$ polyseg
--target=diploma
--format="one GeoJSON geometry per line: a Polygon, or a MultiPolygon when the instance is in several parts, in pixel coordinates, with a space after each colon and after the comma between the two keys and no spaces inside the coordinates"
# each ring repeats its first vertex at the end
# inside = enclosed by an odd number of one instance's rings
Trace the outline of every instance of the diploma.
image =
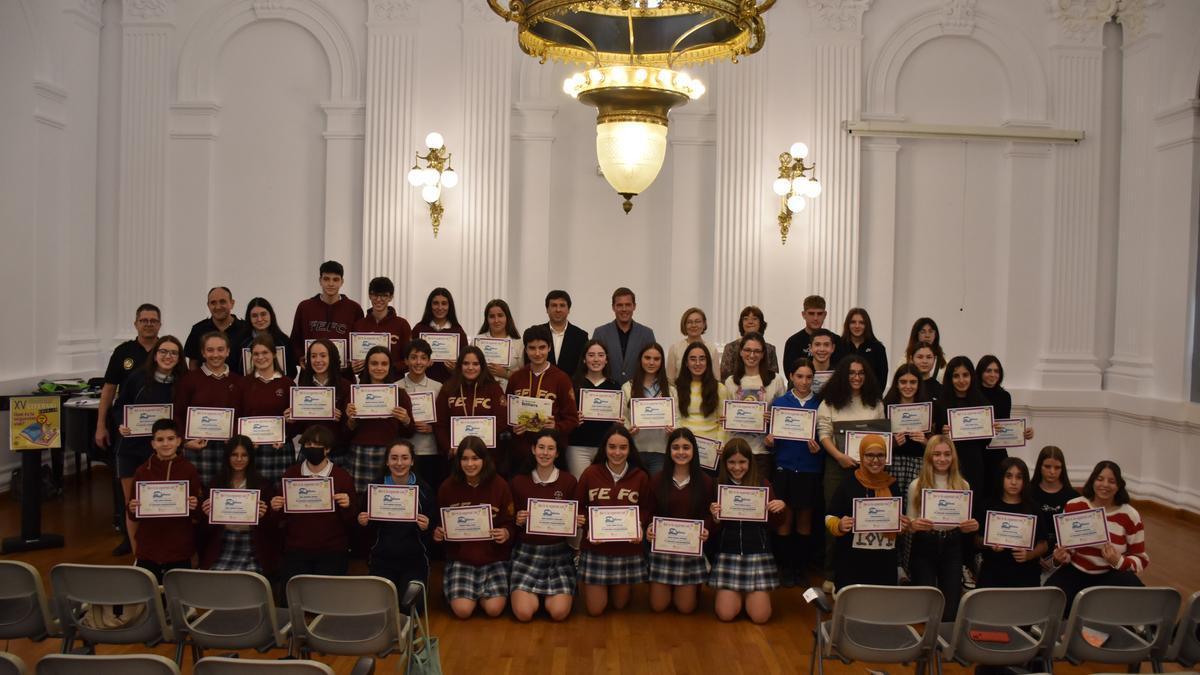
{"type": "Polygon", "coordinates": [[[542,423],[553,416],[553,409],[554,399],[509,395],[507,400],[508,406],[508,424],[512,426],[520,425],[529,428],[541,429],[542,423]]]}
{"type": "Polygon", "coordinates": [[[185,517],[189,515],[190,511],[188,504],[190,486],[187,480],[173,480],[171,481],[136,481],[136,494],[138,505],[135,514],[137,518],[152,518],[185,517]]]}
{"type": "Polygon", "coordinates": [[[350,335],[350,356],[351,360],[365,360],[369,351],[376,346],[382,346],[390,351],[392,335],[387,332],[352,332],[350,335]]]}
{"type": "Polygon", "coordinates": [[[637,505],[629,506],[590,506],[588,516],[588,534],[589,540],[595,543],[614,541],[636,541],[640,536],[640,510],[637,505]]]}
{"type": "Polygon", "coordinates": [[[333,478],[325,477],[286,478],[282,478],[285,502],[284,507],[285,513],[335,512],[333,478]]]}
{"type": "Polygon", "coordinates": [[[723,425],[725,429],[732,432],[763,433],[767,432],[767,406],[766,402],[726,400],[724,407],[724,418],[723,425]]]}
{"type": "Polygon", "coordinates": [[[993,406],[988,406],[948,409],[948,421],[951,439],[956,441],[978,439],[991,439],[995,434],[993,427],[993,406]]]}
{"type": "Polygon", "coordinates": [[[420,334],[419,337],[429,343],[431,350],[431,360],[436,362],[453,363],[457,361],[460,349],[459,344],[460,337],[458,333],[442,333],[430,332],[420,334]]]}
{"type": "Polygon", "coordinates": [[[129,430],[125,437],[144,437],[152,435],[152,426],[158,419],[173,419],[173,404],[167,404],[157,405],[145,404],[143,405],[126,405],[123,410],[124,424],[129,430]]]}
{"type": "Polygon", "coordinates": [[[622,421],[623,395],[622,391],[605,390],[590,388],[581,388],[579,394],[579,411],[581,419],[589,421],[622,421]]]}
{"type": "Polygon", "coordinates": [[[811,386],[813,395],[819,394],[826,384],[831,378],[833,374],[834,370],[827,370],[825,371],[818,371],[814,373],[813,381],[811,386]]]}
{"type": "Polygon", "coordinates": [[[416,522],[418,513],[418,496],[419,490],[416,485],[401,485],[369,484],[368,489],[368,519],[374,520],[404,522],[416,522]]]}
{"type": "Polygon", "coordinates": [[[899,533],[901,528],[902,497],[883,497],[881,498],[854,498],[852,508],[853,527],[851,532],[858,533],[899,533]]]}
{"type": "Polygon", "coordinates": [[[891,424],[891,432],[896,433],[922,433],[929,432],[932,427],[932,405],[929,401],[923,403],[901,404],[893,404],[886,407],[891,424]]]}
{"type": "Polygon", "coordinates": [[[1090,546],[1101,546],[1109,542],[1106,516],[1103,507],[1085,510],[1054,514],[1054,523],[1058,546],[1069,549],[1090,546]]]}
{"type": "Polygon", "coordinates": [[[893,439],[890,433],[871,431],[859,431],[849,430],[845,432],[845,453],[852,459],[861,463],[861,457],[860,448],[862,440],[869,435],[875,435],[884,439],[887,457],[886,456],[885,463],[890,465],[892,458],[892,443],[893,439]]]}
{"type": "Polygon", "coordinates": [[[256,416],[239,418],[238,423],[238,433],[249,438],[257,445],[266,445],[284,442],[286,436],[284,420],[283,416],[256,416]]]}
{"type": "Polygon", "coordinates": [[[657,397],[655,398],[633,398],[630,402],[630,412],[631,426],[646,429],[662,429],[675,426],[675,402],[673,398],[667,397],[657,397]]]}
{"type": "Polygon", "coordinates": [[[527,503],[528,517],[526,523],[526,532],[530,534],[570,537],[575,536],[577,529],[578,502],[574,500],[563,500],[530,498],[527,503]]]}
{"type": "Polygon", "coordinates": [[[973,492],[969,490],[954,490],[922,489],[921,518],[931,521],[935,525],[957,526],[972,517],[973,492]]]}
{"type": "Polygon", "coordinates": [[[189,406],[187,410],[185,434],[185,438],[191,440],[217,440],[222,441],[230,439],[233,434],[235,412],[234,408],[215,408],[193,407],[189,406]]]}
{"type": "MultiPolygon", "coordinates": [[[[256,372],[252,360],[251,347],[242,348],[242,373],[249,376],[256,372]]],[[[286,357],[286,347],[275,347],[275,358],[281,372],[286,373],[287,364],[286,357]]]]}
{"type": "Polygon", "coordinates": [[[414,422],[431,424],[437,422],[435,399],[433,392],[408,392],[412,409],[412,419],[414,422]]]}
{"type": "Polygon", "coordinates": [[[1000,419],[994,421],[999,427],[987,448],[992,449],[1022,447],[1026,445],[1025,439],[1026,421],[1024,418],[1000,419]]]}
{"type": "Polygon", "coordinates": [[[651,542],[651,551],[664,554],[690,556],[695,557],[703,555],[701,534],[704,528],[703,520],[678,519],[659,517],[655,517],[653,521],[654,535],[651,542]]]}
{"type": "Polygon", "coordinates": [[[454,542],[467,541],[492,541],[491,531],[493,527],[492,514],[492,507],[488,503],[478,505],[441,508],[442,524],[446,540],[454,542]]]}
{"type": "Polygon", "coordinates": [[[227,489],[215,488],[210,491],[210,512],[209,523],[217,525],[257,525],[259,521],[259,513],[260,491],[256,489],[227,489]]]}
{"type": "Polygon", "coordinates": [[[484,353],[485,361],[488,365],[499,365],[507,367],[511,358],[512,339],[508,338],[476,337],[473,343],[484,353]]]}
{"type": "Polygon", "coordinates": [[[769,489],[765,487],[738,486],[723,484],[718,487],[718,503],[720,507],[720,520],[733,520],[763,522],[768,520],[768,503],[769,489]]]}
{"type": "Polygon", "coordinates": [[[696,436],[697,450],[699,457],[699,462],[702,468],[712,471],[716,471],[718,466],[723,444],[718,440],[700,436],[696,436]]]}
{"type": "MultiPolygon", "coordinates": [[[[339,355],[339,363],[344,369],[350,365],[347,359],[347,352],[348,350],[347,339],[343,338],[325,338],[334,345],[339,355]]],[[[306,355],[310,346],[317,339],[308,339],[304,340],[305,350],[306,355]]]]}
{"type": "Polygon", "coordinates": [[[984,545],[1019,550],[1033,550],[1035,543],[1037,516],[988,510],[986,514],[984,533],[984,545]]]}
{"type": "Polygon", "coordinates": [[[780,407],[772,407],[770,417],[770,434],[777,439],[781,439],[802,441],[815,440],[816,416],[815,410],[807,409],[780,407]]]}
{"type": "Polygon", "coordinates": [[[385,418],[393,416],[393,409],[397,407],[397,384],[370,384],[368,385],[352,385],[351,399],[355,407],[355,418],[385,418]]]}
{"type": "Polygon", "coordinates": [[[290,417],[295,420],[335,420],[336,391],[334,387],[291,387],[290,392],[290,417]]]}
{"type": "Polygon", "coordinates": [[[452,448],[456,448],[466,436],[475,436],[483,440],[486,448],[494,448],[496,444],[496,436],[495,417],[487,416],[465,416],[461,417],[451,417],[450,440],[452,448]]]}

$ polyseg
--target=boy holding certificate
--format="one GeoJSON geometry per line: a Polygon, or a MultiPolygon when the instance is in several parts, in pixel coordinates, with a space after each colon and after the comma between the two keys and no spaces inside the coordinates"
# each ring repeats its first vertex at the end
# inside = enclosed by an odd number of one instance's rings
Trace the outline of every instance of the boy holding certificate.
{"type": "Polygon", "coordinates": [[[432,347],[427,342],[418,338],[409,342],[404,348],[407,371],[397,384],[408,393],[411,402],[421,402],[421,407],[414,406],[412,443],[416,461],[415,471],[436,491],[445,476],[445,460],[440,456],[434,429],[435,419],[431,421],[416,413],[426,407],[436,412],[436,401],[442,387],[440,383],[426,376],[426,371],[431,362],[432,347]]]}
{"type": "Polygon", "coordinates": [[[340,292],[344,282],[344,269],[340,262],[329,260],[322,263],[319,268],[319,293],[300,302],[295,311],[293,326],[290,334],[292,351],[299,358],[304,358],[306,341],[318,339],[346,339],[353,326],[364,315],[360,305],[340,292]]]}
{"type": "Polygon", "coordinates": [[[835,539],[834,582],[837,589],[856,584],[897,585],[897,559],[896,536],[909,528],[909,519],[901,514],[901,510],[893,505],[895,479],[886,472],[887,445],[881,436],[869,433],[860,444],[861,465],[838,487],[829,505],[825,522],[827,531],[835,539]],[[868,512],[887,515],[878,521],[859,522],[868,512]]]}
{"type": "Polygon", "coordinates": [[[535,325],[526,329],[522,337],[527,361],[527,365],[513,373],[508,382],[506,394],[518,396],[553,400],[552,414],[548,419],[520,420],[513,428],[513,447],[509,466],[514,468],[523,465],[530,456],[533,439],[541,429],[554,429],[563,437],[567,437],[579,424],[578,411],[570,376],[548,362],[552,339],[549,329],[541,325],[535,325]]]}
{"type": "Polygon", "coordinates": [[[196,551],[195,545],[197,510],[202,489],[200,478],[196,469],[189,461],[178,454],[181,440],[177,424],[171,419],[159,419],[152,427],[152,446],[155,453],[141,465],[134,474],[134,497],[126,504],[130,517],[138,522],[135,538],[137,557],[136,565],[153,573],[161,584],[163,574],[172,569],[191,568],[191,559],[196,551]],[[177,489],[180,481],[186,482],[186,489],[177,489]],[[161,489],[155,483],[165,483],[161,489]]]}
{"type": "MultiPolygon", "coordinates": [[[[406,319],[398,315],[390,305],[394,295],[394,284],[389,277],[376,277],[369,282],[368,295],[370,310],[361,318],[354,322],[350,332],[359,333],[387,333],[391,335],[390,349],[394,368],[394,374],[398,377],[404,374],[406,367],[405,350],[412,336],[410,324],[406,319]]],[[[351,359],[351,367],[355,373],[360,373],[365,367],[365,362],[356,362],[351,359]]]]}

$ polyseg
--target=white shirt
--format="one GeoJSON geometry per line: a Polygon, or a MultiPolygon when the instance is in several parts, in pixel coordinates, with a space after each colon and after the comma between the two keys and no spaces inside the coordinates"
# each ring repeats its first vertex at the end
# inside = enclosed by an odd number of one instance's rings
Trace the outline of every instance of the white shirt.
{"type": "Polygon", "coordinates": [[[556,363],[560,355],[561,350],[565,337],[566,329],[569,324],[564,324],[563,331],[555,331],[552,324],[548,324],[552,337],[552,348],[556,363]]]}
{"type": "Polygon", "coordinates": [[[624,468],[619,474],[612,471],[611,467],[606,461],[604,466],[609,470],[614,482],[618,482],[628,473],[630,466],[627,461],[624,468]]]}
{"type": "Polygon", "coordinates": [[[206,363],[201,365],[201,370],[206,375],[218,379],[222,379],[229,375],[230,371],[227,363],[223,372],[217,373],[211,370],[206,363]]]}
{"type": "Polygon", "coordinates": [[[331,476],[334,463],[327,458],[324,468],[318,472],[313,472],[310,467],[308,461],[302,461],[301,466],[301,475],[305,477],[327,477],[331,476]]]}
{"type": "MultiPolygon", "coordinates": [[[[408,393],[430,392],[436,399],[441,387],[441,383],[424,376],[420,382],[416,382],[411,379],[408,373],[396,384],[408,393]]],[[[429,433],[415,432],[410,439],[413,445],[415,454],[419,456],[434,456],[439,455],[434,434],[429,433]]]]}
{"type": "Polygon", "coordinates": [[[558,480],[560,475],[560,470],[557,467],[553,468],[549,478],[544,481],[539,478],[538,470],[534,469],[531,474],[533,482],[537,485],[548,485],[552,484],[558,480]]]}

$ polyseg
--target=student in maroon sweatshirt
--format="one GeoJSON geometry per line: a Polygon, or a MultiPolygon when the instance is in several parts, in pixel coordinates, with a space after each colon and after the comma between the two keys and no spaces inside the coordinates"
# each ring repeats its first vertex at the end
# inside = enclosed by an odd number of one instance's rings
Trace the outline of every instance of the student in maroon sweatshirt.
{"type": "MultiPolygon", "coordinates": [[[[457,318],[454,300],[448,289],[439,287],[432,290],[428,295],[421,321],[413,327],[412,335],[419,338],[426,333],[457,333],[459,337],[459,355],[460,357],[468,345],[467,336],[457,318]]],[[[439,361],[428,367],[427,376],[439,382],[446,383],[450,377],[453,364],[439,361]]]]}
{"type": "Polygon", "coordinates": [[[339,262],[330,260],[321,264],[319,271],[320,293],[299,303],[295,311],[291,337],[291,349],[298,358],[305,357],[305,341],[322,338],[348,340],[352,326],[364,316],[360,304],[340,293],[344,280],[344,268],[339,262]]]}
{"type": "Polygon", "coordinates": [[[152,427],[153,436],[151,443],[155,453],[135,471],[134,478],[135,484],[146,481],[188,481],[188,516],[168,517],[138,517],[139,502],[136,487],[133,498],[126,503],[129,516],[138,522],[135,538],[137,557],[136,566],[150,570],[161,584],[164,573],[172,569],[191,568],[191,558],[196,552],[195,539],[198,516],[197,509],[203,488],[196,468],[178,453],[181,440],[176,422],[169,419],[159,419],[152,427]]]}
{"type": "Polygon", "coordinates": [[[335,508],[334,512],[288,513],[284,511],[285,497],[281,495],[272,498],[270,504],[283,531],[283,555],[281,567],[281,581],[284,588],[291,577],[301,574],[345,575],[347,571],[350,534],[355,526],[357,510],[351,497],[354,491],[353,480],[347,472],[331,462],[328,457],[334,441],[333,432],[322,426],[312,426],[305,431],[300,440],[303,460],[289,468],[283,478],[332,477],[335,508]]]}
{"type": "Polygon", "coordinates": [[[438,489],[438,503],[442,508],[490,504],[493,520],[490,541],[447,541],[444,523],[433,531],[434,542],[445,542],[446,562],[443,578],[444,593],[456,617],[464,619],[471,617],[477,605],[481,606],[488,617],[498,617],[504,610],[509,592],[510,556],[514,531],[514,507],[511,491],[506,481],[496,474],[494,461],[482,440],[474,436],[467,436],[458,446],[451,476],[438,489]]]}
{"type": "MultiPolygon", "coordinates": [[[[522,622],[531,620],[544,599],[545,608],[553,621],[562,621],[570,615],[577,581],[573,550],[568,543],[571,537],[528,533],[527,528],[530,512],[529,500],[572,500],[575,495],[577,480],[566,470],[559,433],[553,429],[544,429],[536,433],[531,458],[512,480],[512,491],[516,509],[517,543],[512,556],[511,601],[514,614],[522,622]]],[[[576,504],[575,527],[582,526],[584,519],[578,513],[576,504]]]]}
{"type": "MultiPolygon", "coordinates": [[[[700,466],[695,436],[690,429],[680,427],[672,430],[667,439],[668,462],[662,471],[654,477],[654,493],[656,497],[656,514],[661,517],[705,521],[700,536],[701,543],[706,541],[715,526],[709,507],[716,497],[715,484],[700,466]]],[[[681,614],[689,614],[696,609],[700,587],[706,580],[706,568],[704,556],[689,556],[652,552],[649,559],[650,599],[652,609],[658,613],[673,605],[681,614]]],[[[648,536],[652,539],[660,534],[652,523],[648,536]]]]}
{"type": "MultiPolygon", "coordinates": [[[[243,378],[242,398],[239,410],[242,417],[283,417],[289,406],[290,390],[295,384],[292,379],[284,375],[276,354],[274,340],[269,334],[261,334],[253,339],[251,346],[252,371],[243,378]]],[[[295,461],[295,453],[285,431],[284,441],[278,443],[258,445],[253,450],[258,470],[265,479],[273,483],[279,480],[288,467],[295,461]]]]}
{"type": "Polygon", "coordinates": [[[389,384],[395,389],[396,406],[392,408],[392,416],[385,418],[358,418],[356,408],[352,402],[347,404],[347,426],[351,433],[351,473],[354,478],[356,493],[363,494],[385,461],[388,447],[394,439],[411,437],[413,430],[411,400],[406,391],[393,383],[395,379],[390,349],[378,345],[368,351],[365,370],[360,378],[361,384],[389,384]]]}
{"type": "Polygon", "coordinates": [[[334,433],[334,448],[331,452],[332,460],[339,465],[347,464],[348,454],[337,451],[348,441],[344,412],[348,403],[350,392],[350,382],[343,377],[338,350],[329,340],[322,338],[310,344],[306,354],[305,365],[301,370],[297,379],[297,387],[333,387],[335,391],[334,420],[293,420],[290,416],[290,408],[285,411],[289,437],[301,435],[313,426],[323,426],[334,433]]]}
{"type": "Polygon", "coordinates": [[[646,562],[642,544],[642,534],[654,515],[655,505],[650,477],[644,472],[633,437],[625,427],[615,423],[602,438],[592,465],[582,474],[575,492],[580,509],[586,518],[589,506],[635,506],[639,508],[640,530],[637,537],[629,541],[596,543],[586,535],[581,542],[580,579],[588,613],[593,616],[602,615],[611,599],[614,608],[622,610],[629,602],[633,584],[646,582],[646,562]]]}
{"type": "Polygon", "coordinates": [[[544,429],[555,429],[565,438],[580,424],[571,376],[548,362],[553,338],[545,325],[535,325],[524,330],[523,339],[527,365],[513,373],[509,379],[506,394],[524,397],[550,399],[554,401],[551,416],[525,425],[519,423],[514,427],[509,466],[515,468],[524,465],[529,457],[533,440],[537,433],[544,429]]]}
{"type": "Polygon", "coordinates": [[[214,570],[249,571],[272,575],[278,570],[277,531],[266,518],[269,512],[267,502],[275,492],[272,488],[274,481],[268,481],[261,477],[256,467],[255,446],[247,436],[237,435],[228,444],[224,463],[201,506],[205,519],[202,548],[200,552],[200,568],[214,570]],[[259,523],[255,525],[234,525],[212,524],[212,489],[259,490],[258,513],[259,523]]]}
{"type": "Polygon", "coordinates": [[[475,416],[495,418],[498,444],[502,432],[506,429],[507,407],[505,394],[484,366],[485,358],[481,350],[473,345],[466,348],[460,356],[453,376],[441,386],[435,401],[436,415],[434,430],[439,448],[445,458],[451,458],[455,450],[450,443],[451,417],[475,416]]]}
{"type": "MultiPolygon", "coordinates": [[[[236,421],[242,397],[243,377],[232,372],[226,361],[230,352],[230,342],[226,334],[219,332],[210,332],[201,337],[200,342],[204,363],[197,369],[189,371],[174,388],[174,416],[179,429],[187,436],[188,407],[223,408],[233,408],[236,421]]],[[[223,460],[226,440],[187,440],[183,447],[192,453],[191,459],[199,473],[203,483],[208,484],[216,475],[223,460]]]]}
{"type": "MultiPolygon", "coordinates": [[[[367,314],[353,324],[351,331],[365,333],[391,333],[391,354],[395,377],[401,377],[406,371],[405,348],[413,336],[409,322],[398,314],[390,305],[394,295],[394,284],[388,277],[376,277],[371,280],[368,287],[368,296],[371,307],[367,314]]],[[[365,366],[365,361],[351,361],[351,367],[354,373],[361,374],[365,366]]]]}

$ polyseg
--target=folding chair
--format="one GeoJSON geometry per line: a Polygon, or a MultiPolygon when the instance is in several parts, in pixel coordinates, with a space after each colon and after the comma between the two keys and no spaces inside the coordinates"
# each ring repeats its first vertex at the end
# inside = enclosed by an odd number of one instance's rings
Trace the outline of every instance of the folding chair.
{"type": "Polygon", "coordinates": [[[382,657],[397,651],[404,653],[408,633],[411,629],[411,618],[400,615],[397,591],[390,580],[372,576],[336,576],[298,575],[289,580],[286,590],[291,620],[293,641],[303,658],[308,659],[312,652],[342,655],[378,655],[382,657]],[[306,621],[306,614],[315,616],[306,621]]]}
{"type": "Polygon", "coordinates": [[[427,612],[426,586],[419,581],[411,581],[408,586],[401,600],[401,610],[412,619],[412,628],[408,631],[405,651],[408,655],[408,663],[405,672],[426,674],[441,673],[440,650],[438,639],[430,633],[427,612]]]}
{"type": "Polygon", "coordinates": [[[1186,667],[1193,667],[1200,663],[1200,592],[1196,592],[1189,599],[1183,615],[1175,629],[1174,638],[1168,650],[1166,660],[1178,663],[1186,667]]]}
{"type": "Polygon", "coordinates": [[[1129,666],[1131,672],[1136,672],[1142,661],[1151,660],[1156,672],[1161,672],[1160,664],[1170,643],[1172,628],[1181,603],[1180,593],[1172,588],[1154,588],[1097,586],[1079,591],[1067,620],[1062,637],[1056,647],[1055,656],[1076,665],[1088,661],[1129,666]],[[1085,628],[1093,639],[1103,638],[1102,644],[1094,645],[1085,636],[1085,628]]]}
{"type": "Polygon", "coordinates": [[[944,600],[940,590],[932,587],[902,587],[867,585],[851,585],[840,590],[836,596],[836,605],[831,609],[828,597],[818,588],[810,588],[803,597],[816,607],[817,621],[814,630],[814,646],[810,660],[810,672],[823,673],[823,660],[837,658],[847,664],[856,661],[906,664],[914,661],[914,673],[924,673],[927,665],[938,666],[936,644],[944,600]],[[917,625],[924,625],[923,633],[916,630],[917,625]],[[830,620],[824,618],[832,613],[830,620]]]}
{"type": "Polygon", "coordinates": [[[1030,588],[992,588],[972,590],[962,597],[955,622],[939,625],[939,647],[944,659],[961,665],[1000,666],[1020,666],[1039,658],[1049,670],[1052,666],[1053,653],[1066,600],[1065,595],[1060,589],[1052,587],[1030,588]],[[1007,640],[993,642],[974,639],[975,631],[1004,634],[1007,640]],[[1036,637],[1024,627],[1036,627],[1036,637]]]}
{"type": "Polygon", "coordinates": [[[6,652],[0,652],[0,675],[26,675],[26,669],[23,660],[13,654],[6,652]]]}
{"type": "Polygon", "coordinates": [[[219,657],[206,657],[197,662],[193,669],[194,675],[335,675],[335,671],[330,666],[316,661],[304,660],[265,661],[219,657]]]}
{"type": "Polygon", "coordinates": [[[182,665],[186,643],[191,642],[193,662],[200,660],[205,649],[236,650],[254,648],[261,653],[277,647],[283,647],[291,625],[285,623],[281,627],[270,584],[263,576],[252,572],[177,569],[169,571],[164,577],[164,591],[170,620],[178,638],[175,661],[182,665]],[[189,618],[189,610],[199,610],[189,618]]]}
{"type": "Polygon", "coordinates": [[[0,560],[0,639],[8,640],[26,638],[38,641],[59,633],[59,625],[50,610],[45,590],[39,573],[33,566],[23,562],[8,560],[0,560]]]}
{"type": "Polygon", "coordinates": [[[95,675],[99,674],[140,675],[180,675],[180,671],[174,662],[163,656],[146,654],[134,655],[111,655],[107,656],[64,654],[50,654],[41,658],[37,665],[36,671],[37,675],[95,675]]]}
{"type": "Polygon", "coordinates": [[[63,639],[62,654],[71,652],[76,638],[82,639],[93,652],[95,644],[128,644],[141,643],[152,646],[164,641],[174,641],[174,634],[167,622],[159,586],[153,574],[146,570],[132,566],[115,566],[62,563],[51,570],[54,603],[62,625],[63,639]],[[92,605],[122,605],[127,612],[134,612],[139,605],[144,608],[140,615],[123,625],[111,628],[96,625],[88,619],[92,605]]]}

